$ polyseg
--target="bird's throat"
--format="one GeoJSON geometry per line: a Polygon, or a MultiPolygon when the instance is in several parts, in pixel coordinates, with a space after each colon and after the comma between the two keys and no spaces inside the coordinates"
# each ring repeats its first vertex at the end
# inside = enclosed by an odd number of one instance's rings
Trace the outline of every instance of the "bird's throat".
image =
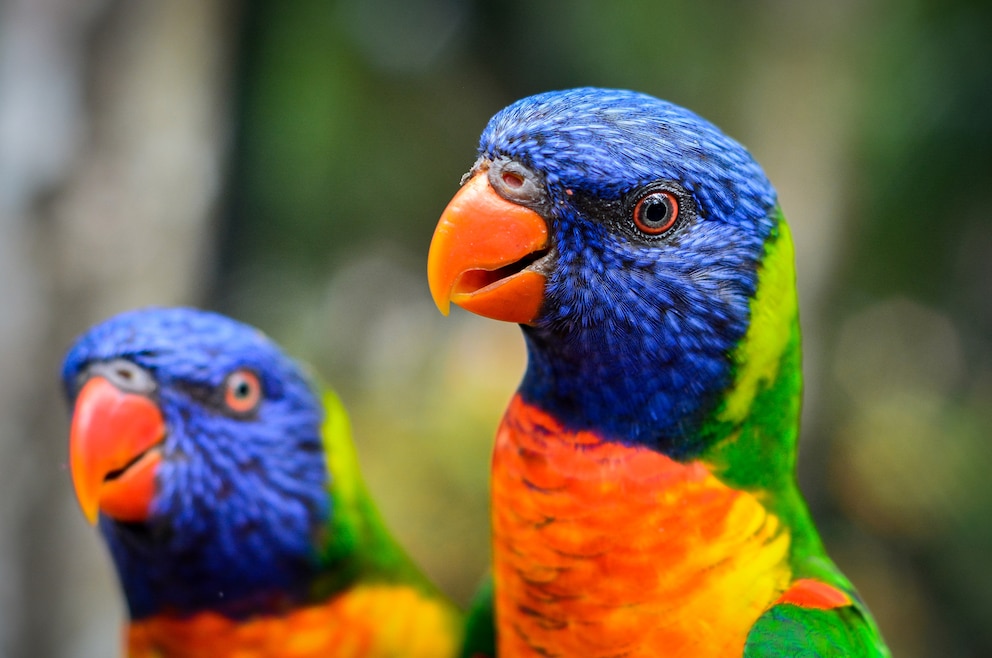
{"type": "Polygon", "coordinates": [[[494,554],[497,620],[501,656],[574,655],[591,656],[633,656],[666,655],[719,656],[740,655],[748,629],[765,608],[787,587],[790,576],[788,557],[790,538],[785,526],[752,495],[723,485],[702,462],[679,463],[653,450],[610,443],[589,432],[570,432],[552,417],[515,397],[497,436],[493,466],[494,554]]]}

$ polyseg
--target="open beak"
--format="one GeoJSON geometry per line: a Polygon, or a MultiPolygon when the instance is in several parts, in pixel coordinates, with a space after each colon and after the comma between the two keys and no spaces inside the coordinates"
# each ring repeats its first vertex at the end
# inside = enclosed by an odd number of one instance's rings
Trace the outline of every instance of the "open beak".
{"type": "Polygon", "coordinates": [[[161,459],[159,447],[165,435],[165,423],[159,409],[151,399],[139,394],[122,391],[104,377],[94,376],[86,382],[76,399],[70,434],[70,469],[78,501],[88,521],[95,525],[99,511],[119,521],[142,521],[147,519],[155,488],[155,474],[161,459]]]}
{"type": "Polygon", "coordinates": [[[435,230],[428,256],[428,280],[432,296],[440,311],[446,315],[452,302],[471,312],[494,319],[525,324],[532,323],[537,316],[543,300],[546,278],[539,268],[548,247],[548,229],[545,220],[534,211],[506,200],[493,191],[485,171],[476,174],[459,190],[445,209],[435,230]]]}

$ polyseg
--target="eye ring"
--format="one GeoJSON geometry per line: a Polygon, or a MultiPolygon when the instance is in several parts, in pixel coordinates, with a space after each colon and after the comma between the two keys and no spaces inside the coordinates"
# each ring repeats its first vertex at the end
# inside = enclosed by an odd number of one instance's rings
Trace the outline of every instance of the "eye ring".
{"type": "Polygon", "coordinates": [[[262,388],[260,380],[257,374],[250,370],[242,368],[231,372],[225,380],[223,401],[227,409],[234,414],[242,416],[250,414],[256,411],[262,400],[262,388]]]}
{"type": "Polygon", "coordinates": [[[638,230],[647,235],[653,237],[661,235],[672,229],[676,224],[679,218],[680,212],[678,197],[672,192],[665,190],[655,190],[641,197],[634,206],[632,214],[633,223],[638,230]]]}

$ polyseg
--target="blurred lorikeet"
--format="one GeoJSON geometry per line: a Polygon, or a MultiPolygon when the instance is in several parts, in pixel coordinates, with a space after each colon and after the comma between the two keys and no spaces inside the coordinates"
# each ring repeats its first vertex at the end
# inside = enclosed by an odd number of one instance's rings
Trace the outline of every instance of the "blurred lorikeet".
{"type": "Polygon", "coordinates": [[[126,312],[95,327],[78,339],[65,358],[62,378],[73,412],[70,440],[70,466],[76,493],[86,518],[99,525],[119,575],[131,617],[125,631],[126,655],[143,658],[312,658],[329,656],[445,658],[454,654],[461,636],[459,613],[422,576],[387,531],[361,480],[345,409],[331,391],[319,398],[302,369],[259,331],[222,316],[196,309],[150,309],[126,312]]]}
{"type": "Polygon", "coordinates": [[[773,187],[748,152],[713,125],[681,107],[630,91],[584,88],[524,98],[494,115],[482,134],[478,159],[442,216],[431,244],[428,267],[432,296],[445,314],[451,302],[480,315],[522,324],[529,366],[498,430],[492,466],[492,506],[496,627],[500,657],[781,656],[888,656],[868,609],[826,554],[796,483],[795,464],[801,389],[800,342],[792,242],[773,187]]]}

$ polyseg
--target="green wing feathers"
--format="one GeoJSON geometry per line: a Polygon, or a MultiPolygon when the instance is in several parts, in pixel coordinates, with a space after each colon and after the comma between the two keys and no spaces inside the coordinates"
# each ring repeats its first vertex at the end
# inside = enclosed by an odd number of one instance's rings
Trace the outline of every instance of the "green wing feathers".
{"type": "Polygon", "coordinates": [[[872,618],[860,601],[834,587],[812,579],[800,580],[759,618],[748,635],[744,653],[745,658],[778,658],[784,656],[800,658],[882,658],[890,655],[872,618]]]}

